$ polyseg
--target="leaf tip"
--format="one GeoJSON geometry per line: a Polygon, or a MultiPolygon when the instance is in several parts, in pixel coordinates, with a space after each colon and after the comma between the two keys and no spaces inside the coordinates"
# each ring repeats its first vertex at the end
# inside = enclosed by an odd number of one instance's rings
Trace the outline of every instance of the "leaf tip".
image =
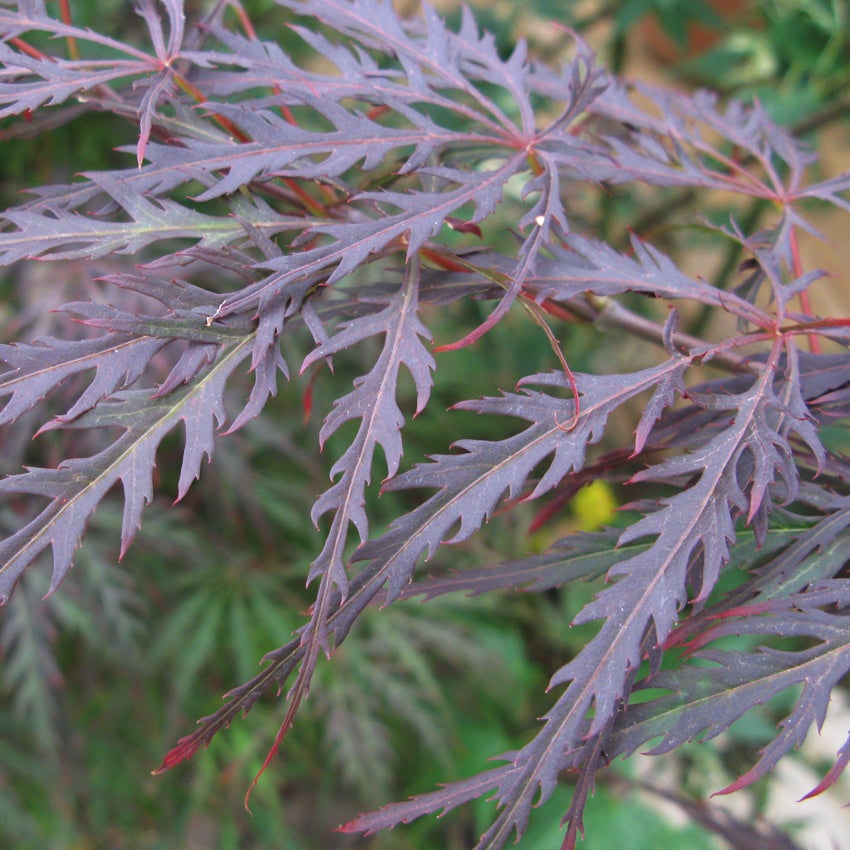
{"type": "Polygon", "coordinates": [[[710,796],[712,797],[729,795],[749,786],[756,777],[753,774],[752,770],[740,777],[730,784],[720,790],[713,792],[710,796]]]}
{"type": "Polygon", "coordinates": [[[189,736],[180,739],[177,744],[165,756],[161,765],[150,773],[153,775],[159,775],[164,773],[181,763],[190,759],[200,747],[202,742],[201,739],[189,736]]]}

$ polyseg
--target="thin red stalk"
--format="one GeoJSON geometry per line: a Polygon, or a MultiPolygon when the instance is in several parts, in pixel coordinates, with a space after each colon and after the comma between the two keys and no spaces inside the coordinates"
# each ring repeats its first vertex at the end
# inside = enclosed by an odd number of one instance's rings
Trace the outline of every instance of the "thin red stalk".
{"type": "Polygon", "coordinates": [[[257,36],[256,32],[250,19],[241,4],[236,0],[231,0],[230,5],[236,14],[243,29],[247,37],[252,40],[256,40],[257,36]]]}
{"type": "MultiPolygon", "coordinates": [[[[77,60],[81,59],[78,45],[76,39],[71,36],[67,36],[66,41],[69,57],[72,59],[77,60]]],[[[69,0],[59,0],[60,4],[60,11],[61,17],[64,23],[69,26],[73,25],[71,16],[69,0]]]]}
{"type": "MultiPolygon", "coordinates": [[[[240,142],[249,142],[251,138],[228,119],[220,115],[213,113],[212,117],[215,122],[227,132],[240,142]]],[[[183,76],[175,72],[174,79],[178,86],[199,104],[205,102],[207,99],[200,90],[191,83],[183,76]]]]}
{"type": "MultiPolygon", "coordinates": [[[[556,422],[557,426],[562,430],[571,431],[577,423],[580,415],[580,397],[575,377],[566,360],[559,343],[543,316],[543,308],[532,299],[525,297],[520,293],[520,302],[532,318],[542,329],[567,379],[574,400],[575,410],[574,414],[566,425],[556,422]]],[[[475,270],[466,264],[428,248],[421,248],[419,254],[447,271],[468,272],[475,270]]],[[[455,350],[474,341],[488,328],[486,322],[478,328],[481,334],[471,334],[457,343],[439,346],[433,349],[437,352],[455,350]]]]}
{"type": "Polygon", "coordinates": [[[472,270],[468,264],[462,263],[454,260],[451,256],[445,255],[437,251],[427,247],[422,247],[419,252],[421,257],[430,261],[442,269],[448,271],[466,273],[470,273],[472,270]]]}
{"type": "MultiPolygon", "coordinates": [[[[287,177],[282,180],[290,189],[302,202],[309,211],[315,215],[322,217],[327,217],[327,210],[321,203],[317,201],[295,180],[287,177]]],[[[298,126],[298,123],[288,104],[281,104],[279,110],[286,121],[293,126],[298,126]]],[[[276,86],[274,90],[276,94],[281,94],[281,90],[276,86]]]]}
{"type": "Polygon", "coordinates": [[[298,182],[291,178],[283,178],[283,181],[302,202],[308,211],[317,216],[324,218],[328,216],[326,208],[319,202],[314,199],[298,182]]]}
{"type": "Polygon", "coordinates": [[[46,60],[55,61],[54,59],[28,44],[28,43],[17,37],[14,37],[8,40],[12,44],[19,50],[32,58],[39,60],[46,60]]]}
{"type": "Polygon", "coordinates": [[[805,322],[782,328],[782,334],[790,334],[803,333],[810,335],[814,329],[825,328],[845,328],[850,327],[850,318],[829,318],[825,319],[817,319],[810,322],[805,322]]]}
{"type": "MultiPolygon", "coordinates": [[[[295,181],[290,178],[285,178],[284,182],[299,199],[310,212],[317,216],[326,217],[327,213],[325,207],[318,203],[295,181]]],[[[251,141],[249,136],[231,121],[223,116],[213,113],[212,117],[215,122],[238,141],[244,143],[251,141]]],[[[201,91],[181,75],[175,72],[174,77],[176,84],[193,98],[197,103],[202,103],[207,100],[201,91]]]]}
{"type": "MultiPolygon", "coordinates": [[[[290,108],[287,104],[282,104],[279,108],[279,110],[286,121],[293,126],[297,126],[297,122],[290,108]]],[[[274,90],[276,94],[281,94],[281,91],[279,87],[275,87],[274,90]]]]}
{"type": "MultiPolygon", "coordinates": [[[[800,254],[798,238],[796,229],[791,228],[790,239],[793,263],[793,272],[796,278],[802,276],[803,272],[803,266],[800,254]]],[[[811,316],[813,315],[808,291],[801,291],[799,297],[801,311],[804,315],[811,316]]],[[[810,351],[815,354],[823,353],[819,338],[814,333],[807,336],[810,351]]]]}
{"type": "Polygon", "coordinates": [[[568,307],[545,298],[540,304],[541,309],[556,318],[566,322],[571,322],[590,321],[588,318],[571,311],[568,307]]]}

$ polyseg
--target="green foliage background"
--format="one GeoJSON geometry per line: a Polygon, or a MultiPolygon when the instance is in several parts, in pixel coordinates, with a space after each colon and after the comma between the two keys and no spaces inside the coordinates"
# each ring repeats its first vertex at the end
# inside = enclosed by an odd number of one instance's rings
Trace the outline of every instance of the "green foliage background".
{"type": "MultiPolygon", "coordinates": [[[[218,705],[214,696],[250,677],[263,654],[286,641],[311,600],[303,582],[320,540],[309,521],[310,496],[326,487],[329,462],[316,452],[318,427],[335,394],[359,373],[358,363],[339,361],[337,375],[318,375],[311,421],[302,423],[303,398],[313,374],[286,386],[259,420],[218,444],[216,457],[183,503],[171,507],[174,485],[167,447],[159,465],[163,485],[128,556],[117,564],[120,511],[101,510],[61,592],[43,600],[48,571],[32,570],[0,619],[0,681],[6,704],[0,715],[0,845],[25,850],[158,850],[162,848],[403,848],[460,850],[474,841],[487,803],[480,802],[437,823],[421,821],[400,832],[360,840],[332,834],[333,827],[365,808],[432,788],[435,782],[480,770],[486,757],[524,742],[547,705],[542,695],[551,658],[568,658],[587,636],[565,625],[595,590],[590,585],[547,595],[399,603],[368,618],[322,671],[284,749],[255,792],[249,816],[242,797],[282,719],[274,700],[256,705],[249,721],[217,737],[210,750],[162,777],[149,775],[175,740],[218,705]]],[[[746,19],[719,19],[702,0],[639,0],[593,4],[540,0],[533,4],[482,4],[480,19],[507,49],[523,28],[535,39],[529,16],[584,28],[615,67],[627,61],[638,22],[653,15],[675,44],[685,43],[688,17],[718,27],[723,35],[712,51],[669,68],[679,83],[704,83],[745,98],[760,97],[779,119],[813,133],[849,111],[850,23],[842,0],[761,0],[746,19]]],[[[72,172],[123,165],[126,155],[114,152],[116,140],[131,141],[132,129],[106,116],[90,116],[23,144],[0,141],[0,196],[9,203],[20,186],[71,180],[72,172]]],[[[652,800],[601,784],[586,817],[594,848],[718,847],[717,839],[696,826],[678,827],[658,816],[652,800]]],[[[548,343],[535,327],[511,319],[455,359],[456,370],[437,372],[439,407],[479,395],[480,387],[512,385],[512,361],[548,363],[548,343]]],[[[4,340],[50,329],[43,308],[67,301],[70,285],[55,280],[52,268],[47,276],[0,280],[0,332],[4,340]]],[[[737,727],[724,748],[695,747],[661,766],[671,774],[688,768],[688,792],[710,793],[727,754],[757,750],[772,716],[769,708],[737,727]]],[[[475,561],[502,560],[554,539],[559,529],[545,532],[546,540],[526,537],[527,516],[520,510],[498,521],[476,541],[475,561]]],[[[76,23],[123,33],[143,26],[124,0],[71,0],[76,23]]],[[[244,5],[263,38],[290,39],[272,0],[251,0],[244,5]]],[[[557,803],[538,815],[521,843],[524,850],[550,850],[559,815],[557,803]]],[[[610,520],[607,492],[597,490],[563,521],[593,527],[610,520]]],[[[444,447],[442,421],[424,416],[412,431],[417,457],[444,447]]],[[[573,369],[588,369],[596,356],[591,335],[576,329],[565,345],[573,369]]],[[[609,239],[645,212],[627,198],[609,198],[609,239]]],[[[436,325],[443,342],[463,335],[458,327],[436,325]]],[[[6,437],[4,456],[17,458],[12,435],[6,437]]],[[[540,38],[539,51],[552,55],[558,45],[540,38]]],[[[205,6],[199,1],[187,4],[188,19],[205,6]]],[[[470,417],[470,429],[488,427],[470,417]]],[[[12,524],[0,511],[0,529],[12,524]]]]}

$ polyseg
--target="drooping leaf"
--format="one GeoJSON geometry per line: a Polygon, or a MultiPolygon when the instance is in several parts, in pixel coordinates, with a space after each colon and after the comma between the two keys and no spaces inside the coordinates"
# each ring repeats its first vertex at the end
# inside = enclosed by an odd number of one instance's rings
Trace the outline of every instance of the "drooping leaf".
{"type": "MultiPolygon", "coordinates": [[[[699,646],[726,635],[741,634],[796,636],[814,639],[817,643],[809,648],[793,651],[763,647],[755,653],[704,648],[695,655],[711,666],[689,665],[648,678],[646,686],[670,690],[669,695],[629,707],[609,742],[611,755],[628,754],[652,739],[661,739],[650,752],[663,753],[688,740],[714,738],[754,706],[763,704],[775,695],[794,685],[803,687],[791,713],[780,724],[781,731],[762,751],[756,764],[722,792],[728,793],[748,785],[769,771],[788,750],[799,746],[812,726],[820,728],[825,719],[831,690],[846,673],[850,664],[847,645],[848,628],[847,617],[841,614],[830,614],[810,607],[804,593],[787,600],[775,611],[720,623],[701,636],[699,646]],[[805,610],[791,610],[801,603],[805,610]]],[[[845,606],[847,601],[846,581],[842,583],[845,606]]]]}
{"type": "Polygon", "coordinates": [[[375,448],[381,447],[386,462],[388,479],[396,474],[403,453],[400,432],[404,419],[396,399],[400,369],[404,365],[413,377],[417,395],[416,412],[420,412],[426,404],[430,393],[431,374],[436,362],[420,340],[429,333],[417,316],[418,298],[418,264],[411,261],[405,281],[398,293],[381,312],[367,315],[345,324],[336,335],[312,351],[304,361],[303,368],[376,334],[384,334],[384,346],[371,371],[355,381],[355,389],[338,400],[324,422],[319,437],[322,444],[348,421],[359,418],[360,424],[354,440],[331,468],[330,475],[339,479],[314,502],[312,517],[315,524],[328,512],[333,512],[332,524],[322,551],[312,565],[308,579],[327,574],[345,595],[346,586],[344,556],[349,524],[354,524],[362,543],[368,537],[369,525],[365,509],[365,490],[371,479],[375,448]]]}
{"type": "Polygon", "coordinates": [[[144,390],[119,391],[70,423],[61,423],[64,427],[83,428],[117,427],[123,430],[122,435],[106,449],[91,457],[67,459],[54,469],[35,469],[0,480],[0,493],[30,494],[47,498],[50,503],[23,528],[0,543],[0,598],[7,599],[22,574],[38,555],[50,546],[53,554],[53,574],[49,590],[54,591],[68,571],[91,514],[113,486],[121,480],[124,492],[124,512],[121,539],[122,552],[126,551],[138,528],[143,507],[151,501],[153,493],[152,472],[156,462],[156,450],[162,439],[181,421],[185,428],[185,447],[178,485],[178,499],[183,497],[194,479],[199,476],[203,458],[212,456],[214,431],[226,420],[223,397],[227,380],[250,352],[250,338],[220,354],[215,363],[186,389],[159,398],[144,390]]]}

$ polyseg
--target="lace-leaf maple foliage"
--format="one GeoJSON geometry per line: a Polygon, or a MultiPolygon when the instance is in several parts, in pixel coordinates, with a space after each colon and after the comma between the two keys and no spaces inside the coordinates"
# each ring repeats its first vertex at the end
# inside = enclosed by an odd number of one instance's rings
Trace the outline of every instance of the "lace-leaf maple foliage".
{"type": "MultiPolygon", "coordinates": [[[[186,21],[181,0],[138,0],[148,43],[133,45],[51,16],[42,0],[0,3],[0,113],[3,139],[43,132],[88,110],[119,114],[137,127],[126,169],[85,173],[68,185],[43,185],[0,217],[0,262],[54,261],[57,275],[71,259],[100,281],[102,300],[66,304],[68,335],[3,345],[0,424],[46,430],[84,431],[92,453],[5,477],[0,490],[26,518],[0,545],[0,598],[7,600],[24,571],[50,549],[53,592],[67,573],[92,513],[116,483],[123,487],[122,553],[130,546],[155,489],[153,472],[162,439],[180,425],[185,434],[176,495],[184,497],[221,440],[257,415],[291,371],[280,344],[313,338],[296,367],[336,363],[362,341],[373,340],[374,363],[326,412],[319,442],[345,446],[329,464],[330,485],[315,501],[311,517],[325,539],[306,577],[316,596],[298,633],[164,757],[163,771],[185,761],[271,689],[285,690],[286,710],[264,770],[288,732],[321,656],[342,643],[365,608],[413,596],[512,589],[536,593],[605,574],[609,582],[573,621],[599,624],[587,646],[551,675],[552,705],[530,741],[481,774],[353,820],[343,831],[372,833],[491,793],[499,810],[476,847],[501,848],[566,776],[574,785],[564,846],[573,846],[597,768],[652,743],[653,753],[717,735],[752,707],[793,686],[803,686],[795,706],[754,766],[726,791],[760,778],[824,716],[830,693],[850,666],[846,556],[850,534],[847,463],[821,442],[821,427],[846,421],[850,380],[847,320],[811,316],[806,292],[822,273],[803,268],[798,243],[811,199],[849,211],[850,174],[810,183],[811,153],[758,108],[623,83],[609,75],[577,36],[571,61],[556,69],[532,60],[521,42],[506,59],[465,9],[456,30],[425,5],[419,17],[400,18],[386,0],[276,0],[300,45],[323,58],[320,66],[256,35],[241,5],[219,1],[203,20],[186,21]],[[516,376],[517,388],[456,405],[508,423],[510,437],[456,440],[451,451],[406,467],[400,377],[413,378],[416,413],[429,407],[435,368],[427,317],[466,301],[490,303],[488,318],[442,347],[441,369],[513,311],[537,324],[552,346],[552,370],[516,376]],[[748,232],[733,213],[722,226],[697,222],[741,252],[741,274],[719,286],[687,273],[639,232],[620,246],[597,239],[580,200],[586,192],[626,187],[676,189],[771,202],[772,217],[748,232]],[[625,528],[566,536],[542,553],[453,574],[440,573],[438,553],[475,535],[499,508],[541,500],[539,525],[552,520],[578,488],[592,478],[629,483],[636,520],[625,528]],[[554,337],[565,319],[597,324],[600,346],[611,345],[610,327],[646,342],[650,366],[622,374],[574,373],[554,337]],[[386,528],[371,516],[366,493],[376,473],[385,491],[413,491],[386,528]],[[730,332],[700,339],[679,321],[694,305],[729,318],[730,332]],[[713,642],[729,634],[805,638],[796,648],[717,649],[713,642]],[[600,450],[611,415],[632,417],[634,440],[614,451],[600,450]],[[635,310],[635,292],[669,305],[667,319],[635,310]],[[744,583],[721,593],[717,581],[730,568],[750,571],[744,583]],[[127,310],[109,292],[141,295],[151,311],[127,310]]],[[[850,758],[850,739],[817,790],[832,783],[850,758]]]]}

